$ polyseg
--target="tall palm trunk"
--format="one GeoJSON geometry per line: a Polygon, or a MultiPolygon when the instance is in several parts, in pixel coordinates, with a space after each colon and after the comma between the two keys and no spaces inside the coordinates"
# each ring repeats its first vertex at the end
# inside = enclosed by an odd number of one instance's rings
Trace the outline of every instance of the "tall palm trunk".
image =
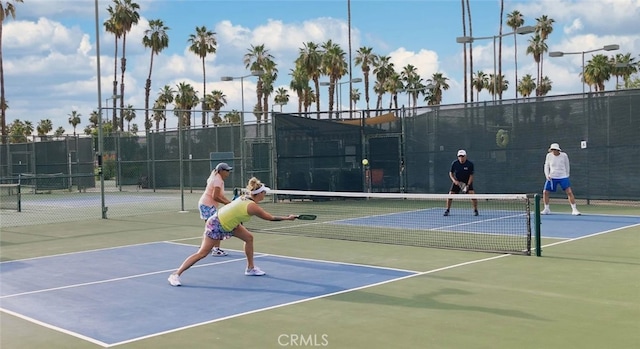
{"type": "Polygon", "coordinates": [[[114,70],[112,98],[113,107],[112,118],[112,124],[117,130],[117,123],[116,125],[117,117],[117,112],[116,108],[117,104],[117,99],[113,96],[117,96],[117,88],[118,84],[117,77],[118,50],[118,37],[114,34],[115,38],[115,42],[114,63],[114,70]]]}
{"type": "Polygon", "coordinates": [[[504,0],[500,0],[500,15],[499,38],[499,45],[498,66],[498,75],[493,79],[499,79],[500,83],[501,84],[497,86],[497,90],[499,98],[501,101],[503,92],[502,83],[503,85],[502,78],[502,37],[503,27],[504,5],[504,0]]]}
{"type": "Polygon", "coordinates": [[[7,139],[6,114],[5,87],[4,80],[3,58],[2,55],[2,40],[3,24],[0,20],[0,93],[1,133],[1,143],[3,144],[8,143],[7,139]]]}
{"type": "MultiPolygon", "coordinates": [[[[467,65],[467,43],[463,43],[463,67],[464,65],[463,73],[464,99],[464,103],[468,102],[468,90],[467,65]]],[[[463,36],[467,36],[466,32],[466,28],[465,15],[466,14],[465,7],[465,0],[461,0],[462,26],[463,36]]]]}
{"type": "Polygon", "coordinates": [[[514,29],[514,60],[515,76],[514,87],[515,95],[515,99],[519,98],[518,97],[518,77],[517,72],[518,68],[517,63],[517,35],[515,32],[518,28],[514,29]]]}
{"type": "Polygon", "coordinates": [[[370,98],[369,87],[370,83],[369,76],[369,70],[367,69],[368,70],[363,70],[364,76],[365,95],[366,107],[367,111],[366,113],[366,117],[370,117],[370,98]]]}
{"type": "Polygon", "coordinates": [[[153,64],[154,52],[153,48],[151,51],[151,55],[149,72],[145,87],[145,130],[151,129],[150,128],[149,117],[149,104],[151,85],[151,79],[153,64]]]}
{"type": "Polygon", "coordinates": [[[202,104],[201,102],[202,108],[202,117],[201,121],[202,123],[202,127],[204,127],[206,123],[206,115],[204,105],[204,100],[206,96],[206,76],[205,61],[205,57],[202,57],[202,61],[203,79],[203,85],[202,104]]]}
{"type": "Polygon", "coordinates": [[[317,119],[320,119],[320,98],[319,77],[315,76],[313,78],[315,90],[315,94],[316,100],[315,104],[316,104],[317,115],[317,119]]]}
{"type": "MultiPolygon", "coordinates": [[[[473,52],[472,47],[473,49],[473,43],[469,43],[469,74],[471,83],[470,87],[470,101],[472,102],[474,101],[473,94],[473,87],[472,83],[473,79],[473,52]]],[[[469,36],[473,37],[471,12],[469,0],[466,0],[467,11],[467,15],[469,27],[469,36]]]]}
{"type": "Polygon", "coordinates": [[[125,89],[125,83],[124,78],[125,80],[126,62],[126,32],[124,32],[123,35],[121,67],[120,100],[120,130],[124,131],[124,110],[125,112],[124,103],[125,97],[124,93],[125,89]]]}

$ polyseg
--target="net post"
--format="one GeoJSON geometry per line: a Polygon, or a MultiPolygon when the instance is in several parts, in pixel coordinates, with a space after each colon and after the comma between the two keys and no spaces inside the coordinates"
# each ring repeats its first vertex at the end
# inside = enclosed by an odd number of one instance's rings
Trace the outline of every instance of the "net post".
{"type": "Polygon", "coordinates": [[[536,256],[539,257],[541,256],[541,228],[540,205],[540,194],[536,194],[534,195],[535,207],[535,242],[536,256]]]}
{"type": "Polygon", "coordinates": [[[17,212],[21,212],[21,186],[19,183],[17,186],[17,212]]]}

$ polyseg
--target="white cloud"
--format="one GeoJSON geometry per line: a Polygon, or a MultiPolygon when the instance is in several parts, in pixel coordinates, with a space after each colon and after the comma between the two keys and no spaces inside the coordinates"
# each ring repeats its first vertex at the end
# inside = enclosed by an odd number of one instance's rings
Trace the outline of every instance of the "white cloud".
{"type": "Polygon", "coordinates": [[[400,48],[388,54],[396,67],[396,71],[400,72],[404,67],[410,64],[416,67],[419,75],[423,77],[425,80],[429,78],[438,71],[439,64],[438,61],[438,54],[434,51],[423,49],[418,52],[407,51],[405,48],[400,48]]]}
{"type": "Polygon", "coordinates": [[[575,33],[581,31],[584,27],[580,18],[577,18],[572,21],[570,25],[564,27],[564,34],[566,35],[570,35],[575,33]]]}

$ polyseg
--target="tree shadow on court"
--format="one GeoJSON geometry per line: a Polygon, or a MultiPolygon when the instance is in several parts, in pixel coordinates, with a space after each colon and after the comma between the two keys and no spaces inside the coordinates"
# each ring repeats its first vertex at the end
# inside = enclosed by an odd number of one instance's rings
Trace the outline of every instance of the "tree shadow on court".
{"type": "Polygon", "coordinates": [[[547,320],[536,315],[518,310],[494,308],[490,307],[475,305],[468,305],[457,303],[449,303],[437,300],[440,297],[465,296],[473,294],[470,291],[454,288],[443,288],[429,293],[421,294],[408,298],[385,295],[362,290],[342,294],[331,298],[333,300],[352,303],[362,303],[396,307],[420,308],[438,310],[478,312],[502,316],[543,321],[547,320]]]}

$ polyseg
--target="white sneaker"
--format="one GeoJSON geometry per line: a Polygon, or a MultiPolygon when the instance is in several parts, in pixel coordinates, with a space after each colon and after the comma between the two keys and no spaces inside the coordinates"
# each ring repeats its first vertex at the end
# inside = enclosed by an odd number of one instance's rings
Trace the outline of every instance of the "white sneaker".
{"type": "Polygon", "coordinates": [[[179,275],[173,273],[169,276],[168,280],[171,286],[181,286],[181,283],[179,275]]]}
{"type": "Polygon", "coordinates": [[[245,275],[252,276],[261,276],[266,274],[266,273],[257,267],[254,266],[252,269],[246,269],[245,271],[245,275]]]}
{"type": "Polygon", "coordinates": [[[581,215],[581,211],[580,213],[577,209],[573,209],[575,210],[572,210],[572,215],[577,216],[581,215]]]}
{"type": "Polygon", "coordinates": [[[216,257],[227,256],[228,254],[223,250],[218,248],[214,248],[212,251],[212,256],[216,257]]]}
{"type": "Polygon", "coordinates": [[[547,215],[551,213],[550,209],[548,208],[546,208],[542,210],[541,213],[543,215],[547,215]]]}

